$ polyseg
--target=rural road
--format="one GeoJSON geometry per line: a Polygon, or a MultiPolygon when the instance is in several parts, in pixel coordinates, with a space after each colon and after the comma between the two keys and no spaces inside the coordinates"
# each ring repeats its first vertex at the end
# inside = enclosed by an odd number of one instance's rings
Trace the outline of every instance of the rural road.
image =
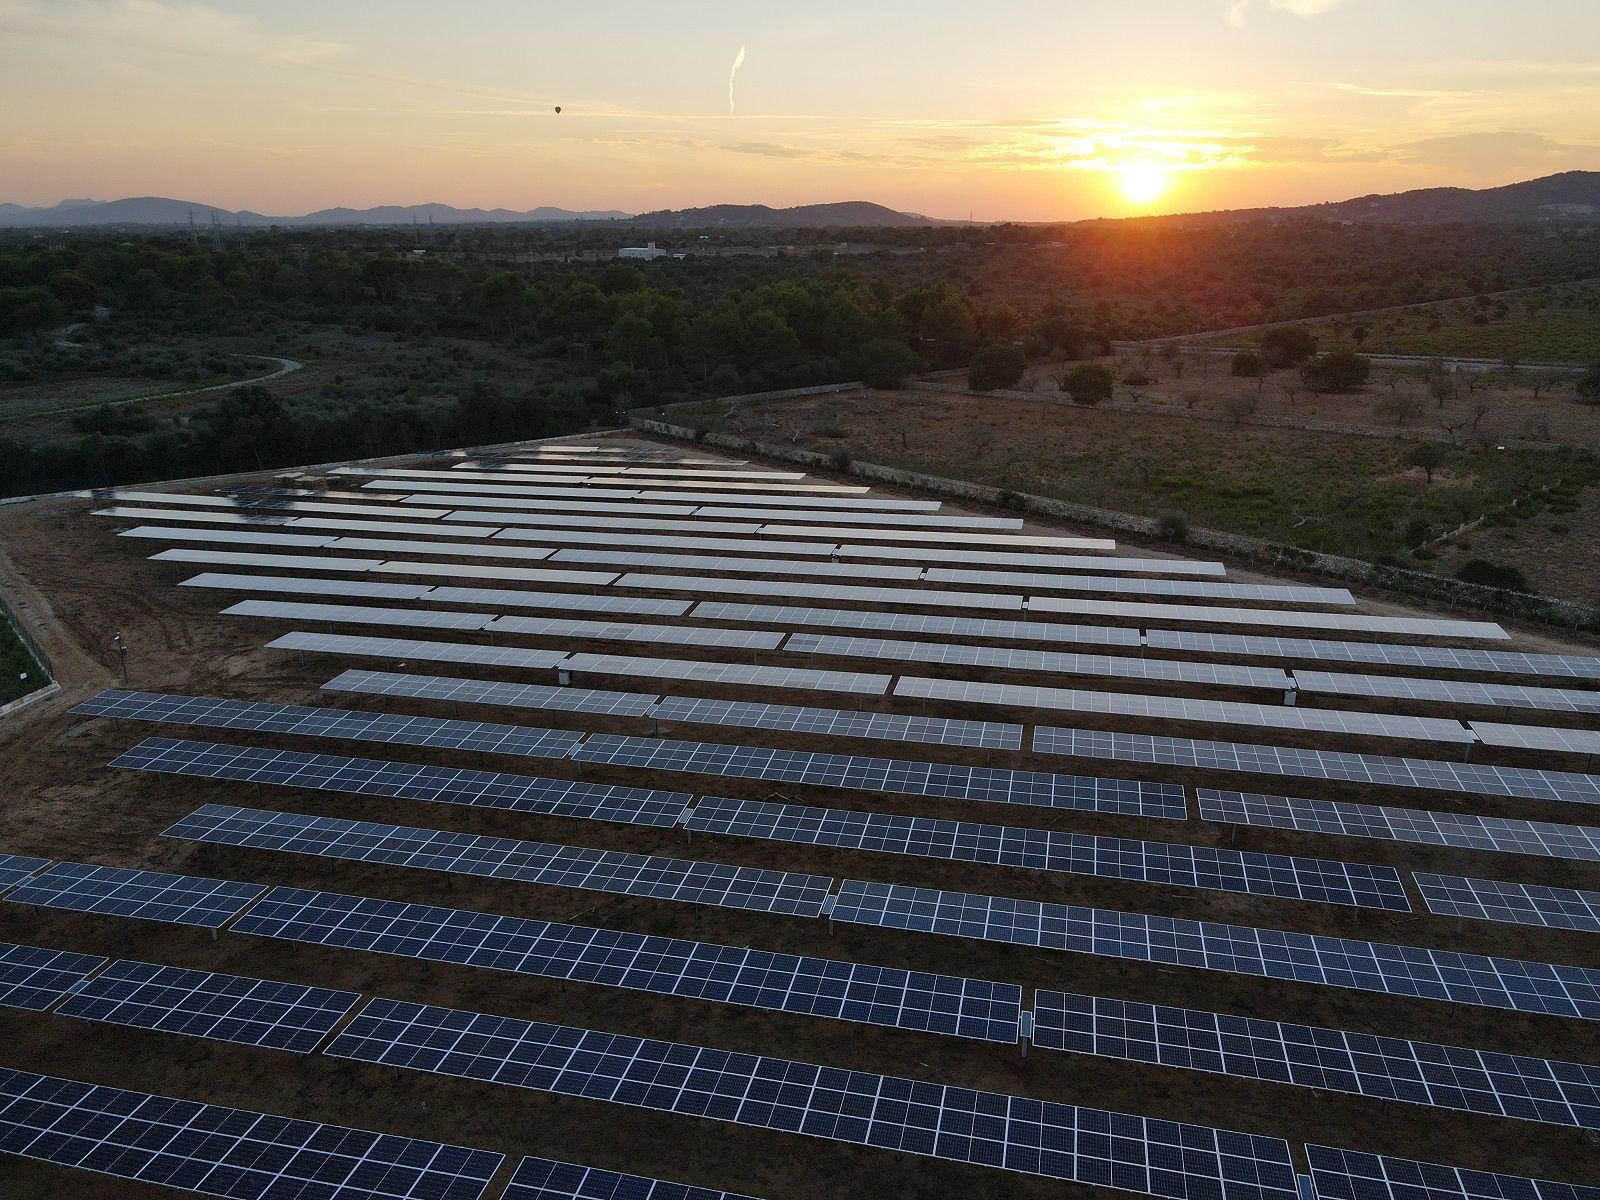
{"type": "Polygon", "coordinates": [[[202,387],[128,397],[123,399],[99,401],[68,405],[52,409],[23,412],[0,416],[0,422],[33,419],[105,407],[115,408],[129,405],[224,391],[245,385],[262,383],[282,377],[303,369],[305,364],[299,361],[277,356],[257,354],[244,354],[232,356],[265,360],[278,364],[275,370],[264,374],[202,387]]]}

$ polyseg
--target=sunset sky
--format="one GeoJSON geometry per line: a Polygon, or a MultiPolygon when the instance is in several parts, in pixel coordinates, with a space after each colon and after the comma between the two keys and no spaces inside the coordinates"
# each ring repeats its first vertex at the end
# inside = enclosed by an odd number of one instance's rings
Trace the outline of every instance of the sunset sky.
{"type": "Polygon", "coordinates": [[[602,0],[558,5],[532,0],[287,0],[182,4],[153,0],[0,0],[0,200],[31,204],[152,194],[271,213],[432,200],[463,206],[652,209],[720,202],[790,204],[861,198],[940,216],[1036,220],[1308,202],[1433,185],[1488,186],[1570,169],[1600,169],[1600,0],[971,0],[645,3],[602,0]]]}

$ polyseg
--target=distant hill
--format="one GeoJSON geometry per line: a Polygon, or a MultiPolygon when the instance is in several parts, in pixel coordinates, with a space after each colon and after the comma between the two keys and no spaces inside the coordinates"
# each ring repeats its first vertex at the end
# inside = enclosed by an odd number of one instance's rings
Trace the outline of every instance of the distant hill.
{"type": "Polygon", "coordinates": [[[129,225],[186,226],[192,217],[197,226],[210,226],[213,215],[225,226],[393,226],[430,223],[445,225],[501,223],[551,223],[584,220],[620,220],[630,215],[616,210],[579,212],[546,206],[522,212],[504,209],[460,209],[444,204],[385,206],[365,209],[333,208],[298,216],[271,216],[246,210],[237,212],[195,202],[159,197],[138,197],[112,201],[70,200],[51,207],[28,207],[0,203],[0,225],[12,227],[65,227],[129,225]]]}
{"type": "Polygon", "coordinates": [[[774,209],[765,205],[718,205],[680,210],[663,210],[634,216],[629,223],[642,228],[677,230],[716,228],[818,228],[909,227],[951,224],[955,223],[913,213],[901,212],[869,201],[850,201],[774,209]]]}

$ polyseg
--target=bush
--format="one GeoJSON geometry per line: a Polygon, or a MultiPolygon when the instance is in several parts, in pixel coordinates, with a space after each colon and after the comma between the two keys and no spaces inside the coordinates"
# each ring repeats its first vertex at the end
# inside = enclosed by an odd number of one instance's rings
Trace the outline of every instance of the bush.
{"type": "Polygon", "coordinates": [[[1021,380],[1026,368],[1026,356],[1020,348],[1006,343],[996,343],[981,348],[973,357],[969,366],[968,379],[969,387],[978,391],[988,391],[1015,387],[1021,380]]]}
{"type": "Polygon", "coordinates": [[[1028,505],[1024,496],[1009,490],[1000,490],[996,496],[996,503],[998,507],[1011,511],[1024,511],[1028,505]]]}
{"type": "Polygon", "coordinates": [[[1339,392],[1351,390],[1364,384],[1370,375],[1371,361],[1364,356],[1348,350],[1338,350],[1309,359],[1301,366],[1301,375],[1307,387],[1316,392],[1339,392]]]}
{"type": "Polygon", "coordinates": [[[1461,565],[1455,572],[1455,577],[1464,582],[1497,589],[1519,592],[1528,592],[1532,590],[1530,584],[1521,570],[1513,566],[1495,563],[1485,559],[1472,559],[1461,565]]]}
{"type": "Polygon", "coordinates": [[[1141,367],[1135,366],[1128,371],[1122,382],[1127,386],[1138,387],[1148,386],[1154,380],[1141,367]]]}
{"type": "Polygon", "coordinates": [[[844,358],[846,372],[849,376],[859,378],[869,387],[888,389],[902,388],[907,376],[923,366],[921,358],[901,342],[881,338],[871,340],[847,353],[844,358]]]}
{"type": "Polygon", "coordinates": [[[1240,377],[1255,377],[1259,376],[1263,368],[1262,358],[1257,354],[1249,351],[1240,351],[1233,356],[1231,367],[1232,375],[1240,377]]]}
{"type": "Polygon", "coordinates": [[[848,448],[844,446],[837,446],[832,449],[828,456],[829,465],[836,471],[841,472],[848,470],[852,460],[851,454],[848,448]]]}
{"type": "Polygon", "coordinates": [[[1190,528],[1188,520],[1184,514],[1172,512],[1163,514],[1157,520],[1157,535],[1163,540],[1176,543],[1186,543],[1190,534],[1190,528]]]}
{"type": "Polygon", "coordinates": [[[1583,374],[1579,376],[1574,385],[1575,395],[1583,403],[1595,405],[1600,405],[1600,363],[1596,363],[1588,368],[1583,374]]]}
{"type": "Polygon", "coordinates": [[[1261,340],[1261,358],[1269,367],[1280,368],[1295,366],[1310,358],[1316,352],[1316,337],[1307,329],[1299,325],[1266,331],[1261,340]]]}
{"type": "Polygon", "coordinates": [[[1074,403],[1091,407],[1111,398],[1115,379],[1110,369],[1100,363],[1085,363],[1074,368],[1063,376],[1059,382],[1062,391],[1068,394],[1074,403]]]}

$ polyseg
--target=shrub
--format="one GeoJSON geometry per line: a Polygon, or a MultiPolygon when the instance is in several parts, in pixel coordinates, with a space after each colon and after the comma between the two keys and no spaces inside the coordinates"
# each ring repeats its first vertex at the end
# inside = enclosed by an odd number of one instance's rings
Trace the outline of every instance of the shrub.
{"type": "Polygon", "coordinates": [[[1338,350],[1309,359],[1301,367],[1302,378],[1308,388],[1317,392],[1337,392],[1351,390],[1364,384],[1370,375],[1371,363],[1365,356],[1346,350],[1338,350]]]}
{"type": "Polygon", "coordinates": [[[1182,513],[1170,512],[1161,515],[1157,521],[1158,536],[1163,540],[1176,543],[1186,543],[1190,534],[1190,527],[1187,517],[1182,513]]]}
{"type": "Polygon", "coordinates": [[[1140,387],[1147,386],[1154,381],[1141,367],[1135,366],[1128,371],[1122,382],[1126,385],[1134,387],[1140,387]]]}
{"type": "Polygon", "coordinates": [[[1437,558],[1437,552],[1430,548],[1426,547],[1418,547],[1411,552],[1413,558],[1420,561],[1430,561],[1437,558]]]}
{"type": "Polygon", "coordinates": [[[842,472],[848,470],[852,460],[851,454],[847,446],[836,446],[829,452],[828,459],[830,466],[836,471],[842,472]]]}
{"type": "Polygon", "coordinates": [[[1261,357],[1268,366],[1278,368],[1295,366],[1305,361],[1316,351],[1316,338],[1309,330],[1299,325],[1266,331],[1261,340],[1261,357]]]}
{"type": "Polygon", "coordinates": [[[1455,577],[1464,582],[1497,589],[1520,592],[1531,592],[1530,584],[1521,570],[1513,566],[1495,563],[1484,559],[1471,559],[1455,570],[1455,577]]]}
{"type": "Polygon", "coordinates": [[[1007,490],[1000,490],[996,496],[996,503],[998,507],[1012,511],[1024,511],[1028,505],[1025,497],[1013,491],[1007,490]]]}
{"type": "Polygon", "coordinates": [[[1026,357],[1023,351],[1014,345],[1003,343],[996,343],[981,348],[973,357],[969,366],[968,383],[973,390],[988,391],[1014,387],[1022,378],[1026,368],[1026,357]]]}
{"type": "Polygon", "coordinates": [[[1600,405],[1600,363],[1596,363],[1588,368],[1575,382],[1574,389],[1576,397],[1583,403],[1595,405],[1600,405]]]}
{"type": "Polygon", "coordinates": [[[1231,364],[1231,374],[1240,377],[1256,377],[1260,375],[1263,368],[1262,358],[1257,354],[1249,351],[1240,351],[1234,355],[1231,364]]]}
{"type": "Polygon", "coordinates": [[[1111,398],[1114,384],[1114,378],[1109,368],[1100,363],[1086,363],[1075,367],[1062,376],[1060,383],[1061,390],[1069,395],[1072,401],[1077,404],[1093,406],[1111,398]]]}

